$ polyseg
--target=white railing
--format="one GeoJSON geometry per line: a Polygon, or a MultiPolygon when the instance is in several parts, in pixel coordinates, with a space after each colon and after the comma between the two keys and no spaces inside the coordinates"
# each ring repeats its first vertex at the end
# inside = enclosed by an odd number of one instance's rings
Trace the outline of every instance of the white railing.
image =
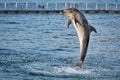
{"type": "Polygon", "coordinates": [[[0,3],[0,10],[59,10],[72,7],[78,8],[80,10],[120,10],[120,4],[106,3],[102,4],[98,3],[28,3],[30,2],[22,3],[14,2],[16,3],[11,3],[3,2],[5,3],[0,3]]]}

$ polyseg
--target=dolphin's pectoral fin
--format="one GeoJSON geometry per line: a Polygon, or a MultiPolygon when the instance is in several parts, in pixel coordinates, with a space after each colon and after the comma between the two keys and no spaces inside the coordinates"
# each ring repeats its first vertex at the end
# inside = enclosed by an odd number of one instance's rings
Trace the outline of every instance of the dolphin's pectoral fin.
{"type": "Polygon", "coordinates": [[[90,29],[91,33],[93,30],[96,34],[97,32],[97,31],[94,27],[90,25],[90,29]]]}
{"type": "Polygon", "coordinates": [[[71,19],[68,19],[67,24],[67,28],[69,28],[69,26],[72,22],[71,19]]]}

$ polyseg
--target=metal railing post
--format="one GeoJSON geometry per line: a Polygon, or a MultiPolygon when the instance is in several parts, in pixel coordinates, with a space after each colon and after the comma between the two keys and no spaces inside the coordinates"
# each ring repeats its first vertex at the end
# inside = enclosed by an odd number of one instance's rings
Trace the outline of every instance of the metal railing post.
{"type": "Polygon", "coordinates": [[[65,1],[65,8],[67,8],[67,3],[65,1]]]}
{"type": "Polygon", "coordinates": [[[98,10],[98,4],[96,2],[96,10],[98,10]]]}
{"type": "Polygon", "coordinates": [[[70,4],[70,8],[72,8],[71,2],[70,4]]]}
{"type": "Polygon", "coordinates": [[[36,10],[38,7],[38,3],[36,1],[36,10]]]}
{"type": "Polygon", "coordinates": [[[26,2],[26,10],[28,7],[28,2],[26,2]]]}
{"type": "Polygon", "coordinates": [[[48,9],[48,3],[46,3],[46,9],[48,9]]]}
{"type": "Polygon", "coordinates": [[[86,3],[86,11],[88,7],[88,3],[86,3]]]}
{"type": "Polygon", "coordinates": [[[17,9],[17,5],[18,3],[16,1],[15,6],[16,10],[17,9]]]}
{"type": "Polygon", "coordinates": [[[4,9],[6,9],[6,5],[7,3],[5,1],[4,5],[4,9]]]}
{"type": "Polygon", "coordinates": [[[106,8],[104,9],[108,10],[108,4],[106,2],[106,8]]]}
{"type": "Polygon", "coordinates": [[[116,4],[116,11],[117,9],[117,2],[116,4]]]}
{"type": "Polygon", "coordinates": [[[57,11],[57,3],[55,3],[55,8],[57,11]]]}

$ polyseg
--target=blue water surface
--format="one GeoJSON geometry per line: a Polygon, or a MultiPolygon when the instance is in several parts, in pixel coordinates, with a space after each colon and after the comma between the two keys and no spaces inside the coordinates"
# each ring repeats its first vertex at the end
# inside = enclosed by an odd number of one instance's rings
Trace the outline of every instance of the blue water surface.
{"type": "Polygon", "coordinates": [[[0,80],[119,80],[120,78],[120,45],[120,26],[119,28],[120,15],[118,14],[85,14],[85,15],[89,22],[91,24],[95,27],[98,33],[97,34],[93,32],[92,31],[90,42],[88,49],[88,51],[83,68],[74,67],[74,64],[79,61],[79,43],[76,32],[72,24],[69,29],[66,28],[66,24],[68,17],[58,14],[0,14],[0,80]]]}

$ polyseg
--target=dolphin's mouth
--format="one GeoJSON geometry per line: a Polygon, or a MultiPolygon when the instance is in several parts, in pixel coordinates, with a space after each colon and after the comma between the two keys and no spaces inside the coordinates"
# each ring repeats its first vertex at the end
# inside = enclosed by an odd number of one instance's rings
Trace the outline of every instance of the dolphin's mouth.
{"type": "Polygon", "coordinates": [[[67,16],[68,14],[69,13],[63,10],[62,11],[61,9],[60,14],[65,15],[67,16]]]}

